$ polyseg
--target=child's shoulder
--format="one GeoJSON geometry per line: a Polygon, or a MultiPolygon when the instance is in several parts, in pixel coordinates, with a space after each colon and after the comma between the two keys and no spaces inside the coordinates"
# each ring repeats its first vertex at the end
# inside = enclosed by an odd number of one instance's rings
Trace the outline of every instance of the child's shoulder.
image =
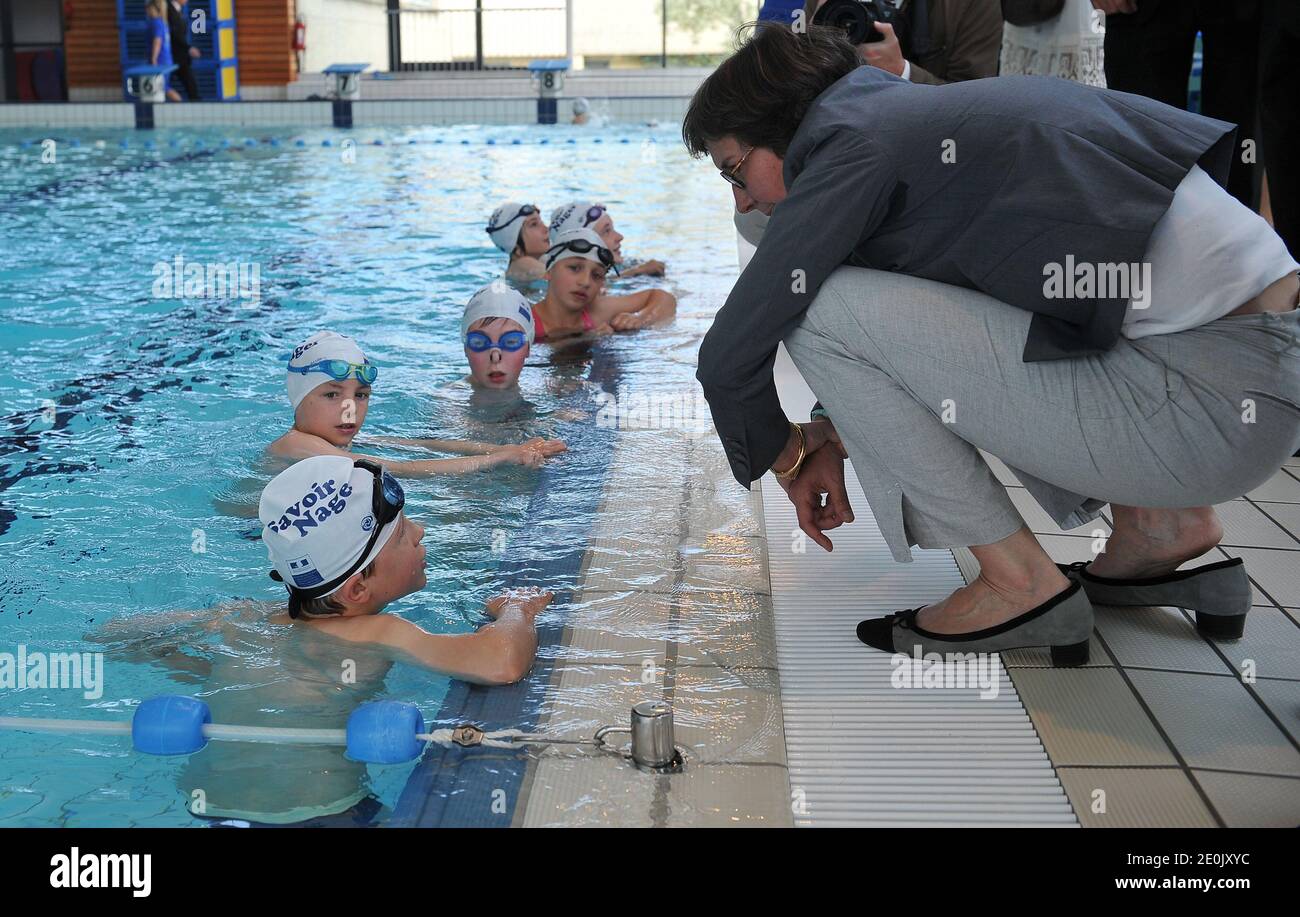
{"type": "Polygon", "coordinates": [[[346,454],[318,436],[295,429],[290,430],[267,446],[266,451],[267,455],[295,461],[305,458],[320,455],[346,454]]]}

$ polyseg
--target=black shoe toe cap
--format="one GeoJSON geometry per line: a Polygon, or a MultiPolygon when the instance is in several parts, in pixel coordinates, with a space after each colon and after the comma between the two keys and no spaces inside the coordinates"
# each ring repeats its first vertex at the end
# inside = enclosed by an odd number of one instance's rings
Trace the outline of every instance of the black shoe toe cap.
{"type": "Polygon", "coordinates": [[[856,632],[859,640],[869,646],[885,652],[894,652],[892,633],[893,615],[880,618],[862,620],[857,626],[856,632]]]}

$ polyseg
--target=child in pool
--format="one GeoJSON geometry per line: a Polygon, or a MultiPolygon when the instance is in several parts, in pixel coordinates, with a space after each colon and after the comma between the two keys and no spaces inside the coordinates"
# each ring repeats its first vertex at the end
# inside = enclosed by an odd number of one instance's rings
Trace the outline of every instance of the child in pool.
{"type": "MultiPolygon", "coordinates": [[[[268,454],[281,459],[296,460],[322,455],[354,457],[350,449],[365,420],[372,386],[379,372],[352,339],[327,330],[312,335],[294,350],[288,365],[287,390],[294,412],[294,427],[267,447],[268,454]]],[[[406,476],[465,473],[507,463],[539,468],[548,458],[565,450],[564,442],[537,437],[519,445],[502,445],[445,440],[372,437],[370,443],[464,453],[465,458],[382,462],[389,471],[406,476]]]]}
{"type": "Polygon", "coordinates": [[[509,256],[508,268],[504,275],[507,279],[521,283],[530,283],[541,279],[546,272],[541,260],[548,246],[548,230],[537,206],[509,201],[498,207],[491,215],[486,230],[495,245],[509,256]]]}
{"type": "Polygon", "coordinates": [[[534,338],[534,322],[530,304],[524,296],[499,279],[477,291],[468,301],[461,323],[461,336],[470,371],[465,380],[477,390],[518,391],[518,377],[529,354],[534,338]]]}
{"type": "Polygon", "coordinates": [[[600,334],[636,330],[671,318],[676,312],[676,298],[662,289],[650,289],[623,296],[610,296],[602,293],[607,270],[615,266],[614,255],[592,229],[584,228],[554,236],[546,257],[548,288],[545,297],[533,307],[535,339],[540,342],[589,333],[600,334]]]}
{"type": "MultiPolygon", "coordinates": [[[[509,684],[527,676],[538,645],[534,619],[553,599],[552,593],[520,589],[489,599],[484,610],[495,620],[471,634],[434,634],[383,610],[387,604],[426,586],[424,528],[405,516],[401,484],[369,461],[319,455],[297,463],[277,476],[263,491],[258,510],[274,576],[287,585],[289,605],[245,600],[206,610],[137,616],[110,622],[88,638],[112,644],[109,658],[159,662],[178,680],[217,689],[239,684],[240,690],[213,690],[204,695],[217,721],[258,726],[284,726],[286,709],[292,710],[293,725],[338,728],[356,706],[379,695],[393,662],[408,662],[478,684],[509,684]],[[196,653],[192,650],[216,633],[226,647],[250,647],[252,659],[232,652],[196,653]]],[[[331,747],[215,742],[187,759],[179,783],[196,815],[270,823],[289,823],[353,809],[369,796],[365,769],[331,747]]]]}
{"type": "Polygon", "coordinates": [[[583,201],[569,203],[553,211],[549,227],[549,234],[552,238],[578,229],[589,228],[597,233],[614,256],[614,261],[618,268],[618,278],[623,279],[639,275],[664,276],[666,268],[662,261],[652,259],[624,267],[624,257],[621,251],[621,242],[626,238],[615,230],[613,220],[605,205],[583,201]]]}

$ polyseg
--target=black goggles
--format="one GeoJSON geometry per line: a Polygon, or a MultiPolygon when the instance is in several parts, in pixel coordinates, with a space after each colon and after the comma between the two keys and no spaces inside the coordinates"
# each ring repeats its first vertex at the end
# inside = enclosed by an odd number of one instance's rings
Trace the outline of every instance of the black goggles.
{"type": "Polygon", "coordinates": [[[553,265],[559,256],[551,257],[553,252],[568,250],[578,254],[586,254],[595,250],[600,263],[607,268],[611,268],[618,273],[613,253],[609,249],[582,239],[576,239],[552,245],[546,253],[553,265]]]}
{"type": "MultiPolygon", "coordinates": [[[[292,618],[298,618],[303,604],[332,592],[360,569],[374,547],[383,528],[394,521],[403,509],[405,500],[403,488],[394,476],[384,470],[380,464],[367,459],[356,459],[354,466],[370,472],[375,479],[372,495],[371,513],[375,521],[366,544],[357,559],[347,571],[332,580],[304,589],[285,583],[289,596],[289,613],[292,618]]],[[[276,582],[284,582],[278,571],[272,570],[269,576],[276,582]]]]}
{"type": "Polygon", "coordinates": [[[539,209],[535,205],[527,204],[520,207],[519,211],[510,219],[499,225],[489,224],[486,229],[487,233],[492,234],[508,226],[516,220],[534,214],[539,213],[539,209]]]}

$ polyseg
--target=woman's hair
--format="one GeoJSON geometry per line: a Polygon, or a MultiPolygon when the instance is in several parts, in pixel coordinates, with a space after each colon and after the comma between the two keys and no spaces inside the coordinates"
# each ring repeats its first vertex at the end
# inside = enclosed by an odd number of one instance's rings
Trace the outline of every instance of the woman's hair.
{"type": "Polygon", "coordinates": [[[790,142],[813,101],[830,86],[863,64],[856,49],[842,30],[809,25],[804,33],[796,33],[793,29],[777,25],[748,23],[738,31],[755,30],[696,90],[683,121],[682,136],[688,150],[694,158],[706,154],[708,144],[730,135],[747,145],[769,148],[783,158],[790,142]]]}
{"type": "Polygon", "coordinates": [[[156,17],[166,17],[166,0],[146,0],[145,6],[146,12],[151,13],[156,17]]]}

